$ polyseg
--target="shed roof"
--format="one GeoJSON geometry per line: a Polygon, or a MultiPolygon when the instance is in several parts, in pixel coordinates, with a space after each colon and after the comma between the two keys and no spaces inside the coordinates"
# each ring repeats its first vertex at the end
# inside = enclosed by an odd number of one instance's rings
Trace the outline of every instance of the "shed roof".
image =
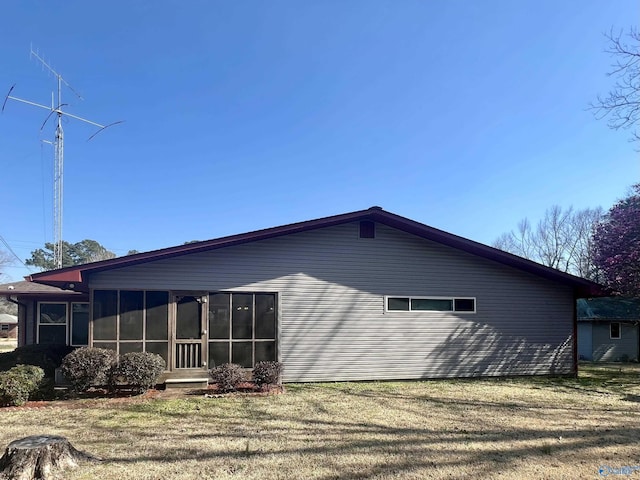
{"type": "Polygon", "coordinates": [[[250,232],[147,252],[76,266],[34,274],[27,278],[31,281],[65,288],[86,289],[86,285],[88,274],[185,255],[237,245],[358,221],[371,221],[386,225],[435,242],[543,277],[572,287],[578,296],[597,296],[603,293],[602,287],[595,283],[560,271],[465,238],[449,233],[386,211],[379,207],[372,207],[368,209],[250,232]]]}

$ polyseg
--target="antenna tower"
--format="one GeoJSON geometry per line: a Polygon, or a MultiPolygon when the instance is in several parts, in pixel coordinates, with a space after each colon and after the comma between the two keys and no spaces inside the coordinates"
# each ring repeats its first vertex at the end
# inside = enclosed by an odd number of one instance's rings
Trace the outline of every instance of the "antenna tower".
{"type": "Polygon", "coordinates": [[[63,190],[64,144],[64,134],[62,126],[62,117],[66,116],[100,128],[87,139],[90,140],[103,130],[122,121],[118,121],[107,125],[103,125],[81,117],[73,115],[61,109],[69,104],[62,103],[62,88],[63,84],[80,99],[83,99],[60,74],[51,67],[40,55],[31,48],[29,57],[33,57],[41,64],[42,68],[54,76],[57,86],[57,97],[52,93],[51,107],[20,98],[11,95],[16,85],[12,86],[5,98],[2,108],[3,113],[8,100],[12,100],[44,109],[50,112],[40,128],[41,132],[50,118],[55,114],[56,118],[56,128],[53,142],[46,142],[52,144],[54,148],[54,187],[53,210],[54,242],[54,258],[55,268],[63,268],[63,239],[62,235],[63,217],[63,190]]]}

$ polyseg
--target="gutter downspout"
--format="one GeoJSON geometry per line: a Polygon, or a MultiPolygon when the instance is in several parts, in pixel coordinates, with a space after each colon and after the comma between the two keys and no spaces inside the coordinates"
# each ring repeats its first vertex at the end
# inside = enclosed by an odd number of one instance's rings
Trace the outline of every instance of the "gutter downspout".
{"type": "Polygon", "coordinates": [[[11,303],[18,305],[19,308],[18,313],[18,330],[17,347],[25,345],[26,339],[26,314],[28,307],[26,304],[19,302],[15,296],[7,296],[6,299],[11,303]],[[25,317],[23,322],[21,322],[20,309],[21,306],[25,317]]]}

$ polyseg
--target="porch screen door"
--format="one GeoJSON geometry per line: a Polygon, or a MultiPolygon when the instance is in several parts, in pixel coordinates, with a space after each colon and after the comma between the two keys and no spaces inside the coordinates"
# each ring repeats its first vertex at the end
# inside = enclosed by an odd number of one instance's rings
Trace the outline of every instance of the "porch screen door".
{"type": "Polygon", "coordinates": [[[175,313],[175,346],[174,365],[176,369],[200,368],[205,367],[203,357],[205,332],[203,326],[203,312],[202,297],[198,295],[176,295],[174,298],[176,308],[175,313]]]}

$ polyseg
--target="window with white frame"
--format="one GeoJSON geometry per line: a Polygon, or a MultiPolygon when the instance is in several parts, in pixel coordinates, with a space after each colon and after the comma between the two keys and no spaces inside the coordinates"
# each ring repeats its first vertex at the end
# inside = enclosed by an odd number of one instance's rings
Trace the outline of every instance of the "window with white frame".
{"type": "Polygon", "coordinates": [[[621,324],[617,322],[615,322],[610,324],[610,339],[620,339],[621,337],[621,324]]]}
{"type": "Polygon", "coordinates": [[[3,331],[9,331],[10,329],[10,325],[8,324],[1,324],[0,326],[0,330],[3,331]]]}
{"type": "Polygon", "coordinates": [[[56,344],[67,345],[67,326],[68,320],[67,303],[61,302],[40,302],[38,305],[38,316],[37,343],[42,344],[56,344]]]}
{"type": "Polygon", "coordinates": [[[388,296],[386,299],[386,311],[401,311],[410,312],[414,311],[449,312],[472,313],[476,313],[476,299],[473,297],[396,297],[388,296]]]}

